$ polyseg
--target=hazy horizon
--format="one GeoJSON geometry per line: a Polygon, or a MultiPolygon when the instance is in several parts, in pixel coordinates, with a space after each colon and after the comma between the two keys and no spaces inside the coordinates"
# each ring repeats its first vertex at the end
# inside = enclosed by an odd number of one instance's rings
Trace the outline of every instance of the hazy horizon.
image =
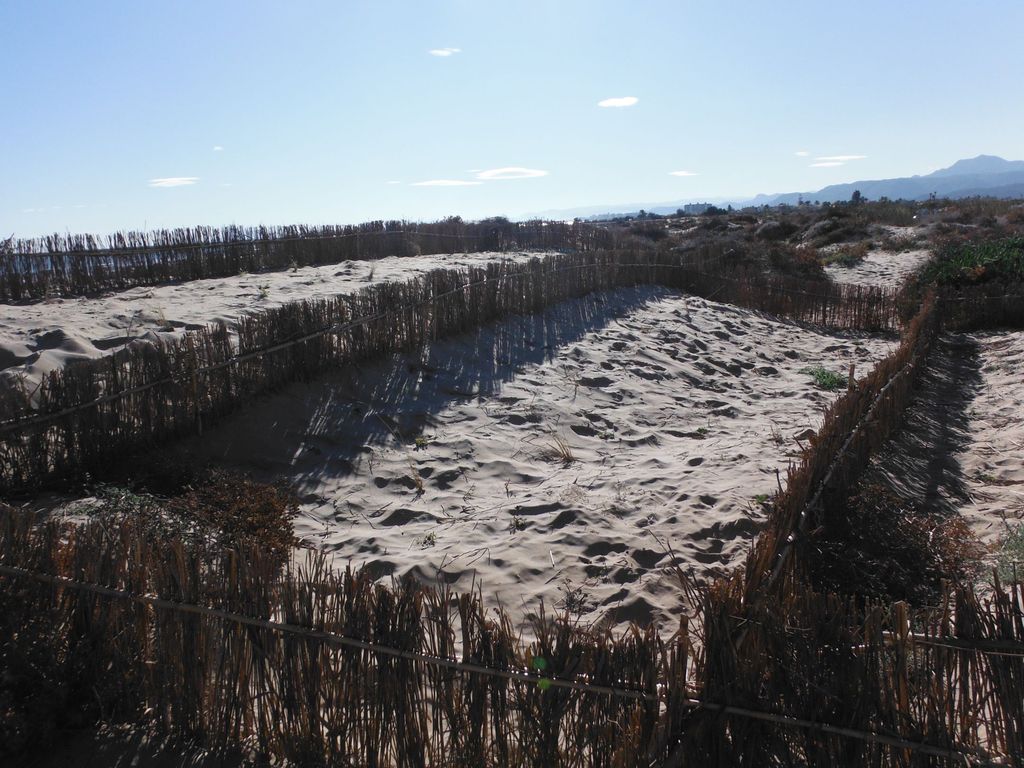
{"type": "Polygon", "coordinates": [[[872,0],[850,9],[803,1],[777,6],[650,2],[629,9],[612,2],[525,3],[498,8],[457,0],[339,5],[320,1],[288,5],[232,0],[210,6],[193,2],[164,6],[109,2],[87,6],[45,2],[0,7],[0,20],[8,34],[0,77],[9,117],[0,133],[6,183],[0,193],[0,236],[28,237],[57,231],[96,232],[210,224],[351,223],[380,218],[429,220],[453,214],[470,218],[663,201],[750,198],[757,194],[814,190],[835,183],[926,174],[978,153],[1024,159],[1024,137],[1008,128],[1024,120],[1024,103],[1012,97],[1024,57],[1015,36],[1024,23],[1024,5],[1002,0],[984,3],[984,11],[954,3],[909,2],[896,7],[872,0]]]}

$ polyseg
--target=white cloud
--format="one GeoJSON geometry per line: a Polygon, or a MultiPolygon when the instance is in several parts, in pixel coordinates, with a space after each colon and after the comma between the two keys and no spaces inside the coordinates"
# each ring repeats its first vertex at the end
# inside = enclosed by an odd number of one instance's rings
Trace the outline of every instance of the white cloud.
{"type": "Polygon", "coordinates": [[[166,188],[182,186],[193,185],[199,181],[199,177],[169,177],[165,178],[157,178],[149,180],[148,185],[155,188],[166,188]]]}
{"type": "Polygon", "coordinates": [[[625,97],[618,97],[610,98],[599,101],[597,105],[600,107],[627,107],[632,106],[638,103],[639,99],[633,96],[627,96],[625,97]]]}
{"type": "Polygon", "coordinates": [[[212,147],[212,151],[218,152],[223,151],[223,146],[219,145],[215,145],[212,147]]]}
{"type": "Polygon", "coordinates": [[[669,172],[669,175],[680,177],[691,177],[699,175],[695,172],[683,170],[677,171],[669,172]]]}
{"type": "Polygon", "coordinates": [[[793,154],[798,157],[806,157],[810,156],[810,152],[806,151],[797,151],[793,154]]]}
{"type": "Polygon", "coordinates": [[[478,181],[457,180],[445,179],[437,179],[418,182],[413,183],[412,186],[428,186],[443,187],[472,186],[480,185],[484,182],[478,181]]]}
{"type": "Polygon", "coordinates": [[[544,170],[533,169],[518,167],[506,167],[496,169],[484,170],[477,173],[476,178],[482,180],[508,180],[543,177],[549,174],[544,170]]]}
{"type": "Polygon", "coordinates": [[[391,185],[397,185],[401,184],[401,182],[397,180],[391,180],[386,182],[386,184],[391,185]]]}
{"type": "Polygon", "coordinates": [[[431,55],[441,57],[448,57],[461,52],[461,49],[450,47],[444,47],[446,48],[432,49],[427,52],[431,55]]]}
{"type": "Polygon", "coordinates": [[[835,156],[824,156],[814,158],[819,162],[836,162],[843,163],[855,160],[864,159],[868,157],[864,155],[839,155],[835,156]]]}
{"type": "Polygon", "coordinates": [[[845,163],[840,161],[824,161],[822,162],[817,162],[813,163],[808,167],[816,168],[837,167],[845,165],[845,163]]]}

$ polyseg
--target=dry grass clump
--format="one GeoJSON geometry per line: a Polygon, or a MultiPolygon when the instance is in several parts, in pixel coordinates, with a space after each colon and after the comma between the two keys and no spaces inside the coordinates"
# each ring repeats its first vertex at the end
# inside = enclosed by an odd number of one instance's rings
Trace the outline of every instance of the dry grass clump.
{"type": "Polygon", "coordinates": [[[917,237],[912,235],[896,234],[887,233],[882,235],[878,240],[878,246],[880,250],[891,253],[900,253],[914,248],[918,243],[917,237]]]}
{"type": "Polygon", "coordinates": [[[111,530],[127,525],[145,541],[154,542],[181,539],[199,551],[214,551],[228,548],[258,546],[282,565],[296,543],[292,522],[298,506],[291,493],[281,487],[254,481],[242,475],[220,470],[199,472],[186,486],[177,488],[170,497],[157,496],[153,492],[106,485],[96,489],[97,504],[90,510],[90,518],[111,530]]]}
{"type": "Polygon", "coordinates": [[[949,517],[928,509],[920,500],[903,497],[881,484],[868,484],[857,488],[849,498],[846,509],[825,509],[820,535],[806,560],[816,588],[866,598],[907,601],[917,605],[927,604],[942,594],[943,582],[963,583],[971,581],[978,575],[983,549],[960,516],[949,517]]]}
{"type": "Polygon", "coordinates": [[[835,264],[847,268],[855,266],[864,260],[870,250],[871,244],[868,240],[855,243],[842,245],[826,253],[822,257],[822,262],[826,265],[835,264]]]}
{"type": "Polygon", "coordinates": [[[213,471],[206,480],[181,496],[168,502],[167,510],[181,519],[200,525],[217,546],[224,547],[258,545],[270,553],[276,559],[283,561],[296,543],[292,521],[297,512],[297,503],[290,493],[277,486],[256,482],[244,476],[221,471],[213,471]]]}
{"type": "Polygon", "coordinates": [[[809,245],[795,245],[787,243],[780,243],[771,247],[768,251],[768,262],[771,270],[781,275],[792,276],[810,280],[827,280],[817,249],[809,245]]]}
{"type": "Polygon", "coordinates": [[[551,443],[543,453],[548,460],[560,463],[565,466],[569,466],[577,460],[568,441],[563,437],[559,435],[554,435],[551,443]]]}

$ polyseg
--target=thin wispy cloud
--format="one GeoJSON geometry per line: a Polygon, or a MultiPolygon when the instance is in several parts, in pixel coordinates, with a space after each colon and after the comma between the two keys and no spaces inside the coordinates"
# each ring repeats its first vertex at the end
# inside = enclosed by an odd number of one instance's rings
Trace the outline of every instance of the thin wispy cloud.
{"type": "Polygon", "coordinates": [[[598,102],[597,105],[604,108],[617,108],[633,106],[638,103],[639,99],[633,96],[627,96],[625,97],[618,97],[608,98],[598,102]]]}
{"type": "Polygon", "coordinates": [[[212,151],[216,152],[220,152],[224,150],[223,146],[219,145],[215,145],[212,147],[212,151]]]}
{"type": "Polygon", "coordinates": [[[450,47],[432,49],[428,51],[428,54],[439,57],[449,57],[455,54],[461,53],[461,49],[450,47]]]}
{"type": "Polygon", "coordinates": [[[810,156],[810,152],[808,151],[797,151],[793,154],[798,157],[808,157],[810,156]]]}
{"type": "Polygon", "coordinates": [[[675,171],[669,172],[669,175],[680,177],[691,177],[699,175],[695,172],[684,170],[675,171]]]}
{"type": "Polygon", "coordinates": [[[401,182],[397,180],[390,180],[386,182],[386,184],[391,185],[397,185],[401,184],[401,182]]]}
{"type": "Polygon", "coordinates": [[[865,159],[868,157],[864,155],[838,155],[834,156],[823,156],[814,158],[819,162],[838,162],[843,163],[856,160],[865,159]]]}
{"type": "Polygon", "coordinates": [[[482,181],[444,179],[437,179],[412,183],[411,186],[430,187],[448,187],[471,186],[482,185],[482,181]]]}
{"type": "Polygon", "coordinates": [[[835,161],[825,161],[821,162],[810,163],[809,167],[816,168],[820,168],[837,167],[845,165],[845,162],[835,161]]]}
{"type": "Polygon", "coordinates": [[[518,167],[506,167],[502,168],[481,171],[476,174],[476,178],[482,180],[506,180],[534,178],[542,177],[548,175],[547,171],[543,170],[518,167]]]}
{"type": "Polygon", "coordinates": [[[168,177],[164,178],[149,179],[148,186],[156,188],[167,188],[192,185],[196,184],[200,180],[199,177],[168,177]]]}

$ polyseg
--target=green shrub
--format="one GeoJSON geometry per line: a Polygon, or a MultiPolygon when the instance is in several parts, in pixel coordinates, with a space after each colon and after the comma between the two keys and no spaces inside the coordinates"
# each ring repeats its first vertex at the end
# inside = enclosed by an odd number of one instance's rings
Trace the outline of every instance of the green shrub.
{"type": "Polygon", "coordinates": [[[845,386],[847,382],[847,377],[843,375],[827,369],[820,365],[815,366],[802,369],[800,373],[805,373],[811,377],[815,385],[821,389],[829,391],[835,391],[845,386]]]}
{"type": "Polygon", "coordinates": [[[1000,578],[1003,582],[1020,581],[1024,578],[1024,522],[1009,530],[1006,536],[1002,539],[997,558],[997,565],[1000,578]]]}
{"type": "Polygon", "coordinates": [[[997,281],[1024,281],[1024,237],[1017,236],[982,242],[948,242],[940,248],[938,255],[924,270],[923,279],[927,282],[935,282],[941,285],[960,286],[997,281]]]}

